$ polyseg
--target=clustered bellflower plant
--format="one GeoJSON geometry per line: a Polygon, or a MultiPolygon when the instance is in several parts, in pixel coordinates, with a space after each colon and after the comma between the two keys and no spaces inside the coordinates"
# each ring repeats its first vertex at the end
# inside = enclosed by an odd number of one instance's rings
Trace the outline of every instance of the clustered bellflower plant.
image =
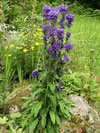
{"type": "Polygon", "coordinates": [[[28,104],[25,104],[25,106],[29,106],[29,107],[26,111],[26,116],[24,113],[24,119],[28,121],[24,124],[24,128],[29,126],[33,132],[40,133],[58,133],[60,132],[61,124],[61,118],[62,118],[70,119],[71,111],[71,104],[65,93],[64,84],[62,81],[62,78],[67,69],[66,68],[66,64],[69,60],[68,54],[71,49],[72,51],[73,45],[68,41],[71,35],[70,31],[69,33],[69,28],[71,27],[74,19],[74,15],[71,13],[67,14],[68,9],[67,5],[63,4],[62,4],[58,6],[60,7],[58,8],[52,8],[48,5],[44,5],[43,10],[43,24],[42,28],[44,45],[44,51],[42,52],[43,56],[43,61],[41,62],[42,66],[40,70],[34,71],[33,70],[32,76],[35,80],[35,85],[33,85],[32,94],[32,96],[28,104]],[[61,17],[60,21],[58,26],[57,24],[58,18],[59,17],[61,16],[61,17]],[[67,34],[65,32],[66,27],[68,30],[67,34]],[[36,99],[33,97],[37,96],[37,98],[36,99]],[[66,42],[64,42],[64,39],[66,39],[66,42]]]}

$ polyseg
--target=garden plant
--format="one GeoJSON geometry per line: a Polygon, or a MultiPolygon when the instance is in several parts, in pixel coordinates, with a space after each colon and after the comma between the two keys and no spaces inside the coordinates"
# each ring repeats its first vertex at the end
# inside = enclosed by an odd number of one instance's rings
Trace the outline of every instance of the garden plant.
{"type": "Polygon", "coordinates": [[[31,128],[32,131],[44,133],[52,133],[56,132],[57,133],[60,131],[61,125],[61,118],[71,119],[70,118],[72,113],[71,108],[71,103],[66,94],[64,82],[62,82],[62,77],[65,72],[67,74],[68,69],[66,65],[69,60],[68,55],[69,51],[72,50],[72,45],[68,40],[72,33],[68,32],[64,32],[67,26],[67,31],[69,31],[69,29],[72,25],[72,23],[74,19],[74,15],[71,13],[67,14],[68,7],[64,4],[63,4],[58,7],[60,8],[52,8],[46,4],[43,8],[43,17],[44,17],[42,29],[43,34],[44,46],[44,50],[42,51],[43,57],[41,60],[41,65],[40,69],[32,71],[32,76],[35,80],[32,86],[32,97],[24,104],[24,108],[28,107],[25,111],[23,115],[23,118],[25,122],[21,123],[23,124],[23,128],[27,128],[27,127],[31,128]],[[57,21],[59,16],[60,18],[60,22],[57,21]]]}
{"type": "Polygon", "coordinates": [[[0,133],[100,133],[100,108],[99,110],[100,102],[100,45],[99,47],[100,39],[100,34],[99,30],[100,24],[100,17],[99,2],[90,0],[88,4],[86,0],[67,0],[56,1],[50,0],[15,0],[17,1],[9,0],[2,0],[0,3],[0,133]],[[80,102],[86,102],[87,108],[80,102]],[[89,110],[85,114],[85,109],[89,110]],[[75,97],[76,101],[74,99],[75,97]]]}

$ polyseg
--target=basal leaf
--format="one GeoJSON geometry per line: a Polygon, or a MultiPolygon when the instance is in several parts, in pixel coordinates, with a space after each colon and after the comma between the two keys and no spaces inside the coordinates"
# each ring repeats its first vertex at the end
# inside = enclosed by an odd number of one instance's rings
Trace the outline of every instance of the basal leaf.
{"type": "Polygon", "coordinates": [[[41,101],[37,103],[34,109],[34,117],[37,117],[38,114],[40,109],[41,109],[43,102],[41,101]]]}
{"type": "Polygon", "coordinates": [[[36,128],[36,127],[38,123],[38,119],[35,119],[30,126],[30,132],[32,132],[33,133],[35,128],[36,128]]]}
{"type": "Polygon", "coordinates": [[[63,114],[65,105],[63,102],[60,101],[58,102],[60,106],[60,110],[62,111],[63,114]]]}
{"type": "Polygon", "coordinates": [[[44,129],[46,125],[46,117],[47,116],[43,115],[41,120],[41,124],[44,129]]]}
{"type": "Polygon", "coordinates": [[[61,122],[59,117],[56,113],[56,121],[59,126],[61,126],[61,122]]]}
{"type": "Polygon", "coordinates": [[[50,111],[50,117],[53,124],[55,124],[55,113],[52,111],[50,111]]]}
{"type": "Polygon", "coordinates": [[[50,83],[48,83],[48,85],[52,93],[54,94],[55,90],[55,85],[50,83]]]}

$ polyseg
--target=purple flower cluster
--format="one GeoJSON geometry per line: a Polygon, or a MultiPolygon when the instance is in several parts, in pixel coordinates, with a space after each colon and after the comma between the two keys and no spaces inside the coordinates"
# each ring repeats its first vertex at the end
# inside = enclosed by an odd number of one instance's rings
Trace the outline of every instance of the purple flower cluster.
{"type": "Polygon", "coordinates": [[[42,13],[43,17],[47,19],[49,11],[51,10],[51,7],[47,5],[44,5],[43,10],[43,15],[42,13]]]}
{"type": "Polygon", "coordinates": [[[70,51],[68,50],[72,50],[73,46],[71,43],[68,42],[64,44],[64,49],[70,51]]]}
{"type": "Polygon", "coordinates": [[[74,22],[74,15],[71,13],[69,13],[66,17],[67,21],[66,25],[67,25],[69,29],[72,25],[73,20],[74,22]]]}
{"type": "Polygon", "coordinates": [[[68,9],[68,8],[65,4],[61,4],[59,7],[59,11],[62,13],[66,13],[68,9]]]}
{"type": "Polygon", "coordinates": [[[57,28],[56,31],[57,38],[59,41],[59,39],[63,40],[64,38],[64,29],[60,28],[57,28]]]}
{"type": "Polygon", "coordinates": [[[59,13],[59,10],[57,8],[53,8],[49,11],[48,15],[48,19],[51,23],[52,22],[56,23],[59,13]]]}
{"type": "Polygon", "coordinates": [[[67,31],[66,36],[68,39],[71,35],[71,33],[69,32],[68,33],[67,31]]]}
{"type": "Polygon", "coordinates": [[[40,72],[36,71],[35,71],[33,72],[32,73],[32,77],[35,78],[39,76],[40,72]]]}
{"type": "MultiPolygon", "coordinates": [[[[52,8],[48,5],[45,5],[43,8],[43,12],[44,22],[42,28],[44,44],[44,49],[43,53],[44,59],[44,69],[48,70],[50,75],[52,75],[53,72],[55,77],[56,74],[58,77],[63,75],[63,71],[65,67],[66,69],[65,64],[69,61],[69,57],[67,55],[68,51],[72,50],[73,46],[68,40],[71,35],[71,33],[70,32],[64,33],[65,29],[65,26],[69,28],[70,27],[72,26],[72,23],[74,19],[74,15],[72,13],[66,14],[68,10],[68,9],[67,5],[63,4],[62,4],[58,7],[60,8],[52,8]],[[61,13],[61,17],[60,22],[57,22],[58,18],[58,15],[59,17],[61,13]],[[56,26],[56,23],[59,23],[59,26],[56,26]],[[65,41],[66,38],[66,43],[65,41]]],[[[60,88],[62,88],[63,84],[61,81],[57,80],[57,84],[56,91],[59,91],[60,88]]],[[[36,71],[32,73],[32,77],[38,77],[40,73],[37,71],[36,71]]]]}

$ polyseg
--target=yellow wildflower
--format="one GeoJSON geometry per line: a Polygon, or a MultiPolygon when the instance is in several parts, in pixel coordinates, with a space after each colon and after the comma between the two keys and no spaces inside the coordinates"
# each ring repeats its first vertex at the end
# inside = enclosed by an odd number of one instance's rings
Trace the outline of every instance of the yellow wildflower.
{"type": "Polygon", "coordinates": [[[21,45],[26,46],[23,42],[21,45]]]}
{"type": "Polygon", "coordinates": [[[14,44],[12,44],[11,43],[10,48],[14,47],[14,44]]]}
{"type": "Polygon", "coordinates": [[[16,49],[22,49],[22,47],[18,47],[17,45],[16,49]]]}
{"type": "Polygon", "coordinates": [[[40,29],[36,29],[41,32],[43,31],[40,29]]]}
{"type": "Polygon", "coordinates": [[[31,50],[34,50],[34,46],[31,46],[31,50]]]}
{"type": "Polygon", "coordinates": [[[18,35],[21,36],[25,35],[24,34],[24,32],[22,32],[18,35]]]}
{"type": "Polygon", "coordinates": [[[12,55],[10,54],[7,56],[10,57],[12,55]]]}
{"type": "Polygon", "coordinates": [[[25,47],[25,49],[23,49],[23,52],[27,52],[28,51],[25,47]]]}
{"type": "Polygon", "coordinates": [[[44,35],[42,34],[37,35],[40,37],[41,37],[44,35]]]}
{"type": "Polygon", "coordinates": [[[27,38],[30,34],[30,32],[26,34],[27,38]]]}
{"type": "Polygon", "coordinates": [[[38,46],[39,44],[39,42],[36,42],[35,45],[38,46]]]}
{"type": "Polygon", "coordinates": [[[37,37],[36,33],[35,35],[32,36],[37,37]]]}

